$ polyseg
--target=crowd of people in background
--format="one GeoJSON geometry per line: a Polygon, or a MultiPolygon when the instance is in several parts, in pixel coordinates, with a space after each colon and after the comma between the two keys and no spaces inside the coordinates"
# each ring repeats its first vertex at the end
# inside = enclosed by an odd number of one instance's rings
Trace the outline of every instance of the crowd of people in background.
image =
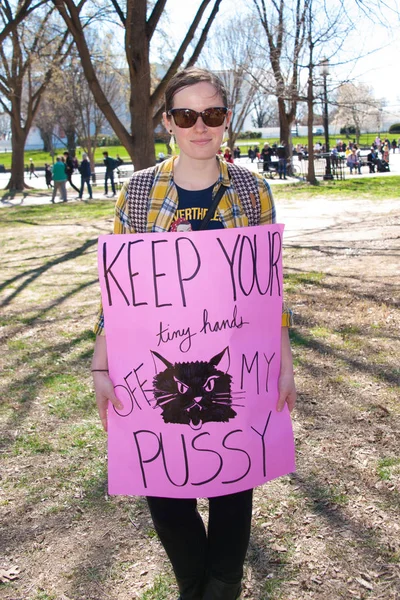
{"type": "MultiPolygon", "coordinates": [[[[67,202],[67,190],[66,186],[67,182],[78,195],[75,199],[83,199],[84,188],[87,187],[88,194],[88,199],[92,199],[93,195],[92,184],[91,185],[92,174],[90,162],[86,153],[82,153],[82,159],[80,163],[75,157],[70,156],[70,152],[66,151],[62,155],[58,156],[53,166],[45,162],[44,174],[47,188],[52,190],[52,200],[53,204],[58,193],[63,202],[67,202]],[[81,177],[80,187],[79,188],[72,182],[72,175],[78,171],[81,177]]],[[[112,193],[110,197],[116,196],[116,191],[114,177],[114,171],[125,162],[117,154],[115,159],[110,157],[106,150],[103,154],[103,162],[106,168],[104,180],[104,191],[106,196],[108,196],[108,183],[110,183],[112,193]]],[[[30,179],[38,176],[35,170],[35,166],[32,158],[30,158],[26,169],[30,179]]]]}
{"type": "MultiPolygon", "coordinates": [[[[58,192],[63,202],[67,202],[67,191],[66,186],[68,182],[78,195],[77,199],[82,199],[85,185],[89,194],[88,199],[93,199],[93,192],[91,182],[92,175],[90,162],[86,153],[83,153],[81,162],[70,156],[69,152],[65,151],[62,156],[58,156],[54,165],[45,164],[45,176],[47,188],[52,190],[52,203],[58,192]],[[81,183],[79,189],[72,181],[72,174],[77,171],[81,174],[81,183]]],[[[360,149],[355,140],[347,142],[337,139],[336,144],[330,151],[331,164],[334,168],[338,166],[339,160],[344,159],[346,166],[350,169],[350,173],[360,174],[362,166],[366,164],[370,173],[389,171],[390,152],[395,153],[400,151],[400,139],[381,139],[378,134],[369,150],[368,155],[362,159],[360,149]]],[[[250,146],[247,151],[247,157],[250,162],[259,161],[263,162],[263,171],[269,172],[274,161],[280,179],[287,179],[287,161],[289,157],[288,149],[283,141],[279,144],[266,142],[261,150],[257,144],[250,146]]],[[[116,195],[114,172],[124,163],[117,153],[116,158],[110,157],[107,151],[103,151],[103,162],[105,166],[104,193],[108,198],[108,184],[111,188],[111,198],[116,195]]],[[[242,152],[238,144],[232,150],[228,147],[221,148],[220,153],[228,163],[233,163],[237,159],[242,158],[242,152]]],[[[308,146],[299,143],[292,147],[292,154],[300,160],[308,159],[308,146]]],[[[315,157],[324,155],[326,151],[325,143],[316,140],[313,148],[315,157]]],[[[33,160],[31,157],[26,168],[29,178],[38,177],[33,160]]],[[[162,162],[166,157],[163,153],[159,153],[157,162],[162,162]]]]}

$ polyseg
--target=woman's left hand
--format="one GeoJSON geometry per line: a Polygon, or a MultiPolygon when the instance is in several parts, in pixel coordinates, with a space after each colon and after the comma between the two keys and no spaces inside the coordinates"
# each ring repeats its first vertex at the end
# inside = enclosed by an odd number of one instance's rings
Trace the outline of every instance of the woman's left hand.
{"type": "Polygon", "coordinates": [[[283,409],[286,402],[291,413],[295,405],[297,395],[294,377],[293,366],[293,362],[290,344],[288,329],[287,327],[282,327],[281,342],[281,366],[278,384],[279,398],[278,397],[277,409],[280,413],[283,409]]]}

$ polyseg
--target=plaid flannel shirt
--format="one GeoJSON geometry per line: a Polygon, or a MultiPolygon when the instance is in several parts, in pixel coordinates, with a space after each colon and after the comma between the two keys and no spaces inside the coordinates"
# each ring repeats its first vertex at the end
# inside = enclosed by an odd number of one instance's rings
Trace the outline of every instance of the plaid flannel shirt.
{"type": "MultiPolygon", "coordinates": [[[[164,232],[169,230],[178,208],[179,201],[176,187],[173,178],[173,167],[176,157],[172,157],[156,167],[153,185],[149,197],[149,206],[147,220],[147,232],[164,232]]],[[[213,190],[213,197],[221,185],[225,186],[226,190],[218,206],[219,215],[224,227],[244,227],[248,225],[248,220],[240,201],[229,177],[227,165],[219,156],[220,174],[213,190]]],[[[136,233],[129,216],[128,189],[129,181],[123,187],[116,202],[113,234],[136,233]]],[[[266,179],[254,173],[258,186],[261,205],[261,211],[260,224],[271,224],[276,222],[276,214],[274,201],[270,187],[266,179]]],[[[94,328],[95,335],[104,335],[104,317],[101,305],[94,328]]],[[[282,315],[282,326],[292,326],[292,312],[285,306],[282,315]]]]}

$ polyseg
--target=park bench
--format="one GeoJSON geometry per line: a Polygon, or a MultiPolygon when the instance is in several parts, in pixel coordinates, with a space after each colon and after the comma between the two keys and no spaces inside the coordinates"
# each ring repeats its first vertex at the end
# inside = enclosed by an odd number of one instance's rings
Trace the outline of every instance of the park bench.
{"type": "Polygon", "coordinates": [[[274,178],[274,175],[278,173],[278,162],[277,160],[273,160],[267,165],[269,166],[268,170],[264,170],[264,163],[263,161],[259,161],[257,162],[258,172],[264,176],[267,176],[272,179],[274,178]]]}

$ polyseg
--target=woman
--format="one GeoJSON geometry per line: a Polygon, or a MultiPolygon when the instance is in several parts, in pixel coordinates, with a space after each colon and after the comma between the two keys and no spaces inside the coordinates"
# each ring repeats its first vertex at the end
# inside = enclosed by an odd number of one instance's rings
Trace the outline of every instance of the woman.
{"type": "MultiPolygon", "coordinates": [[[[179,144],[180,154],[165,161],[154,168],[136,173],[124,187],[117,202],[114,233],[125,233],[139,231],[175,231],[200,229],[201,217],[217,196],[221,198],[214,216],[209,222],[208,228],[238,227],[254,223],[247,215],[243,200],[243,189],[240,198],[231,181],[251,181],[259,197],[260,206],[257,223],[272,223],[275,219],[275,208],[268,184],[259,176],[242,167],[227,164],[218,155],[223,135],[231,120],[231,112],[227,107],[227,94],[222,82],[213,74],[202,69],[192,68],[178,72],[168,84],[165,97],[164,125],[179,144]],[[141,223],[141,214],[135,215],[135,208],[140,200],[147,209],[146,223],[141,223]]],[[[243,565],[249,541],[252,509],[252,490],[210,499],[208,532],[196,508],[196,499],[147,498],[155,528],[172,564],[180,592],[180,600],[235,600],[240,594],[243,565]]],[[[106,342],[103,334],[103,320],[101,313],[95,328],[97,335],[92,367],[99,414],[105,428],[108,400],[118,409],[122,407],[115,395],[107,370],[106,342]]],[[[286,311],[282,316],[282,352],[278,410],[282,410],[285,403],[293,410],[296,395],[288,333],[289,317],[286,311]]]]}
{"type": "Polygon", "coordinates": [[[231,151],[229,147],[226,147],[224,153],[224,160],[229,163],[234,163],[234,160],[231,151]]]}

